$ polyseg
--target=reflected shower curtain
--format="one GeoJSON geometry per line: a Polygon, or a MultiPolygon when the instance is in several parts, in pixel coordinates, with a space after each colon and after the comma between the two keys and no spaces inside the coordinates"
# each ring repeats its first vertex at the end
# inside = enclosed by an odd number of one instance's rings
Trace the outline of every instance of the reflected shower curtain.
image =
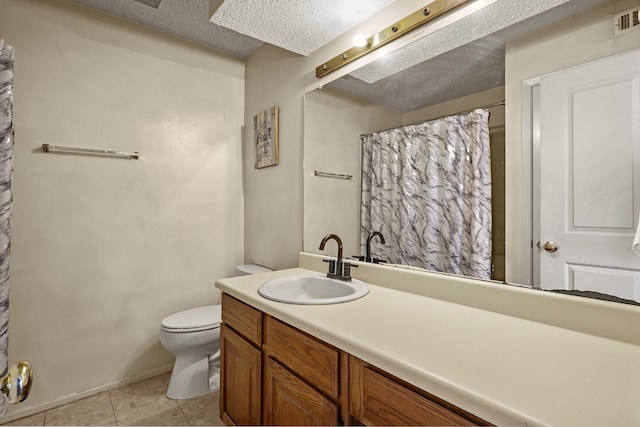
{"type": "MultiPolygon", "coordinates": [[[[8,362],[8,316],[9,294],[9,261],[11,218],[11,206],[12,202],[11,183],[13,168],[13,118],[12,114],[13,98],[13,48],[5,44],[3,39],[0,39],[0,371],[2,378],[7,374],[8,362]]],[[[4,415],[6,408],[6,402],[5,398],[0,398],[0,417],[4,415]]]]}
{"type": "Polygon", "coordinates": [[[487,279],[491,278],[491,169],[488,120],[489,114],[486,109],[477,109],[470,113],[451,116],[436,120],[361,136],[363,148],[361,230],[361,241],[364,246],[370,232],[379,231],[384,235],[386,244],[372,244],[372,254],[391,263],[417,266],[436,271],[487,279]]]}

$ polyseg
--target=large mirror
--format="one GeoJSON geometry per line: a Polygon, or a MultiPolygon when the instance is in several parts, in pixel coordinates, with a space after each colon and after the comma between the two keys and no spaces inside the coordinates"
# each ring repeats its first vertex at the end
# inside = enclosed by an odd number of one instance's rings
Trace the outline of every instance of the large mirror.
{"type": "MultiPolygon", "coordinates": [[[[491,173],[491,230],[490,279],[501,282],[621,302],[640,301],[640,258],[631,251],[640,212],[640,193],[633,177],[640,176],[639,161],[632,160],[640,145],[638,109],[633,80],[616,74],[608,77],[597,76],[601,60],[640,48],[629,36],[625,45],[603,47],[589,55],[576,51],[571,59],[562,53],[590,42],[581,38],[610,43],[612,35],[602,33],[602,27],[610,26],[613,14],[629,7],[634,2],[593,0],[538,5],[541,9],[524,11],[508,10],[510,2],[499,1],[405,47],[305,95],[304,138],[304,251],[327,254],[317,248],[323,236],[333,232],[342,238],[346,257],[366,255],[366,230],[361,230],[362,206],[362,147],[361,136],[423,122],[430,122],[485,106],[489,114],[491,173]],[[570,171],[551,177],[544,171],[559,169],[558,164],[547,165],[546,158],[558,163],[564,154],[543,149],[539,133],[557,139],[570,132],[582,132],[580,146],[571,145],[570,171]],[[567,254],[596,246],[621,247],[617,254],[567,254]],[[616,144],[601,145],[602,137],[616,131],[616,144]],[[572,92],[571,111],[566,111],[567,100],[551,94],[572,92]],[[481,33],[471,40],[460,36],[460,32],[470,28],[481,33]],[[497,23],[490,18],[502,14],[516,20],[497,23]],[[617,82],[611,86],[594,85],[593,80],[617,82]],[[449,49],[432,47],[445,39],[449,49]],[[584,235],[588,239],[573,243],[574,235],[584,235]],[[543,60],[535,56],[544,51],[550,56],[543,60]],[[554,218],[563,218],[559,226],[550,224],[554,218]],[[506,130],[512,123],[518,123],[518,129],[506,130]],[[592,67],[583,69],[575,66],[589,63],[592,67]],[[505,120],[508,113],[519,117],[505,120]],[[557,89],[563,84],[570,89],[557,89]]],[[[382,243],[378,237],[369,239],[373,255],[382,243]]],[[[634,63],[635,58],[620,59],[622,68],[634,63]]],[[[622,74],[638,76],[638,70],[631,69],[622,74]]]]}

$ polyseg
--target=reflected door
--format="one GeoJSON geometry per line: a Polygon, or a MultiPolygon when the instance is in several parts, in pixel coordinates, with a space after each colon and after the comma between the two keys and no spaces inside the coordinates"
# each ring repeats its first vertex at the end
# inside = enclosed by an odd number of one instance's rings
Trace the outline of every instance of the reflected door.
{"type": "Polygon", "coordinates": [[[540,86],[540,154],[541,158],[540,181],[541,200],[540,205],[540,275],[542,288],[593,291],[640,301],[640,258],[630,250],[640,214],[640,50],[559,72],[542,79],[540,86]]]}

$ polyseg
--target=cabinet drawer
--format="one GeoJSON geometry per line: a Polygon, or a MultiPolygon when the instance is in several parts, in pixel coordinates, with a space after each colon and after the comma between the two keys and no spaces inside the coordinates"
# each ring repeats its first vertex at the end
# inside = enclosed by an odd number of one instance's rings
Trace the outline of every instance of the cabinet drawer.
{"type": "Polygon", "coordinates": [[[257,346],[261,346],[262,342],[262,313],[242,302],[226,294],[222,294],[222,322],[229,326],[245,338],[257,346]]]}
{"type": "Polygon", "coordinates": [[[367,364],[352,356],[349,359],[350,381],[350,411],[353,416],[366,425],[382,425],[461,426],[490,425],[484,421],[464,411],[433,396],[428,397],[413,390],[395,379],[372,368],[367,364]]]}
{"type": "Polygon", "coordinates": [[[266,327],[265,342],[268,355],[272,357],[302,377],[332,398],[337,399],[339,392],[339,351],[332,347],[294,328],[266,315],[266,327]]]}

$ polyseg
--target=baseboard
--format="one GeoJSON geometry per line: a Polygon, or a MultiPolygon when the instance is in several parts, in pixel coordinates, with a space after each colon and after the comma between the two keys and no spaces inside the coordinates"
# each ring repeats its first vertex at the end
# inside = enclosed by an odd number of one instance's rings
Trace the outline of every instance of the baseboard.
{"type": "Polygon", "coordinates": [[[10,422],[26,417],[73,402],[79,400],[107,391],[111,390],[153,377],[169,371],[173,368],[173,363],[164,366],[142,374],[122,379],[77,393],[71,394],[52,401],[43,403],[36,406],[23,408],[16,407],[15,411],[0,418],[0,423],[4,424],[10,422]]]}

